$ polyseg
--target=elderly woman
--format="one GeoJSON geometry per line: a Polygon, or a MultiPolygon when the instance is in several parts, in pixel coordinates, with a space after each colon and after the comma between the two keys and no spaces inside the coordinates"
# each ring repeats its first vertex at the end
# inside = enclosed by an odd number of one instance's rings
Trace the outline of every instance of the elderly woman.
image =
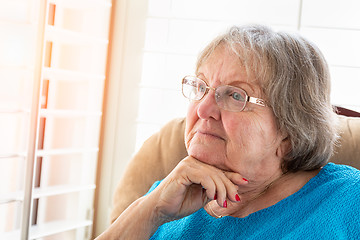
{"type": "Polygon", "coordinates": [[[330,100],[330,78],[326,61],[316,46],[299,36],[274,31],[262,26],[232,27],[226,34],[212,41],[202,52],[198,60],[195,76],[186,76],[182,81],[183,96],[191,100],[186,120],[185,142],[188,154],[164,180],[155,184],[147,195],[136,200],[98,239],[269,239],[277,238],[334,239],[344,238],[360,239],[360,172],[354,168],[327,163],[337,139],[336,123],[330,100]]]}

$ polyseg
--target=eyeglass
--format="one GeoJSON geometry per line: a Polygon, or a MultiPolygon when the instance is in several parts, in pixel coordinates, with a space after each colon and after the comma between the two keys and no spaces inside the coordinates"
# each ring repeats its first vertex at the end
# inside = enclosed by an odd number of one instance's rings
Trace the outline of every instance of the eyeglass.
{"type": "Polygon", "coordinates": [[[182,92],[184,96],[190,100],[200,101],[209,91],[210,89],[215,91],[215,99],[218,106],[223,109],[228,111],[235,112],[239,112],[244,110],[247,101],[265,107],[265,100],[257,98],[248,96],[244,89],[227,85],[222,85],[215,88],[209,87],[206,82],[199,78],[194,76],[185,76],[182,81],[182,92]]]}

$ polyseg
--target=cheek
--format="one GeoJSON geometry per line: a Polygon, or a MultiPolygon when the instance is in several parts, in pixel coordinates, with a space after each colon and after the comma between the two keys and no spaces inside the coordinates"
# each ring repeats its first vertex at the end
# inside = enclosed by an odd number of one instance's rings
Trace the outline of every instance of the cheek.
{"type": "Polygon", "coordinates": [[[272,118],[267,118],[255,116],[243,116],[241,115],[234,118],[230,118],[225,122],[224,120],[224,127],[229,135],[229,137],[235,140],[242,142],[252,141],[261,142],[267,142],[271,139],[275,139],[278,135],[276,125],[272,118]]]}
{"type": "Polygon", "coordinates": [[[227,121],[224,125],[228,134],[229,141],[226,148],[228,158],[226,164],[232,169],[236,169],[243,174],[252,177],[256,176],[261,178],[263,173],[266,175],[269,170],[273,171],[279,169],[279,164],[268,160],[274,155],[276,148],[276,135],[271,127],[264,125],[267,122],[260,121],[247,117],[238,116],[237,120],[227,121]]]}
{"type": "Polygon", "coordinates": [[[197,104],[195,103],[190,103],[189,105],[187,114],[186,119],[185,137],[186,147],[188,147],[188,143],[191,139],[193,135],[192,131],[198,119],[197,112],[197,104]]]}
{"type": "Polygon", "coordinates": [[[231,143],[242,146],[246,143],[247,139],[253,136],[254,133],[251,121],[248,118],[240,116],[236,116],[235,118],[227,118],[225,115],[223,118],[223,125],[229,139],[231,143]]]}
{"type": "Polygon", "coordinates": [[[229,142],[228,143],[227,154],[232,157],[242,155],[240,156],[245,156],[250,159],[250,158],[255,157],[262,159],[263,155],[269,154],[269,151],[273,153],[276,143],[277,135],[273,128],[263,121],[259,121],[258,118],[253,118],[246,116],[237,116],[237,118],[224,121],[224,127],[227,133],[229,142]]]}

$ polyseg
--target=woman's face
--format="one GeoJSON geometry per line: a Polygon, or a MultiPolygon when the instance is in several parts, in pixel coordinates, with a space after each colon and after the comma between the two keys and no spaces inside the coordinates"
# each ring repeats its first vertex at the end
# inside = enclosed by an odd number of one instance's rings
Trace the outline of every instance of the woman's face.
{"type": "MultiPolygon", "coordinates": [[[[189,155],[190,155],[201,161],[215,166],[226,171],[230,171],[239,173],[245,178],[251,181],[267,182],[281,175],[281,160],[288,147],[286,136],[281,135],[276,126],[276,122],[271,108],[261,106],[247,102],[245,109],[241,112],[230,112],[219,108],[215,100],[214,91],[210,90],[201,101],[195,101],[191,102],[187,113],[185,137],[186,145],[189,155]]],[[[241,65],[238,57],[231,53],[223,47],[219,46],[198,70],[198,77],[205,81],[210,87],[215,88],[221,85],[230,85],[244,89],[250,97],[263,98],[260,86],[256,82],[251,76],[248,76],[245,70],[241,65]]]]}

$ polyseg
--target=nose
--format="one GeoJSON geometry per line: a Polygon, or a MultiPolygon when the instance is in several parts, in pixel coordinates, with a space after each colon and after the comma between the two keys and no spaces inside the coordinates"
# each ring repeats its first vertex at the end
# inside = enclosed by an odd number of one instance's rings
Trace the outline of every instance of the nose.
{"type": "Polygon", "coordinates": [[[215,120],[220,120],[221,116],[220,108],[218,106],[215,99],[215,91],[209,89],[209,92],[204,96],[202,100],[199,101],[197,108],[197,114],[200,119],[202,119],[207,120],[211,118],[215,120]]]}

